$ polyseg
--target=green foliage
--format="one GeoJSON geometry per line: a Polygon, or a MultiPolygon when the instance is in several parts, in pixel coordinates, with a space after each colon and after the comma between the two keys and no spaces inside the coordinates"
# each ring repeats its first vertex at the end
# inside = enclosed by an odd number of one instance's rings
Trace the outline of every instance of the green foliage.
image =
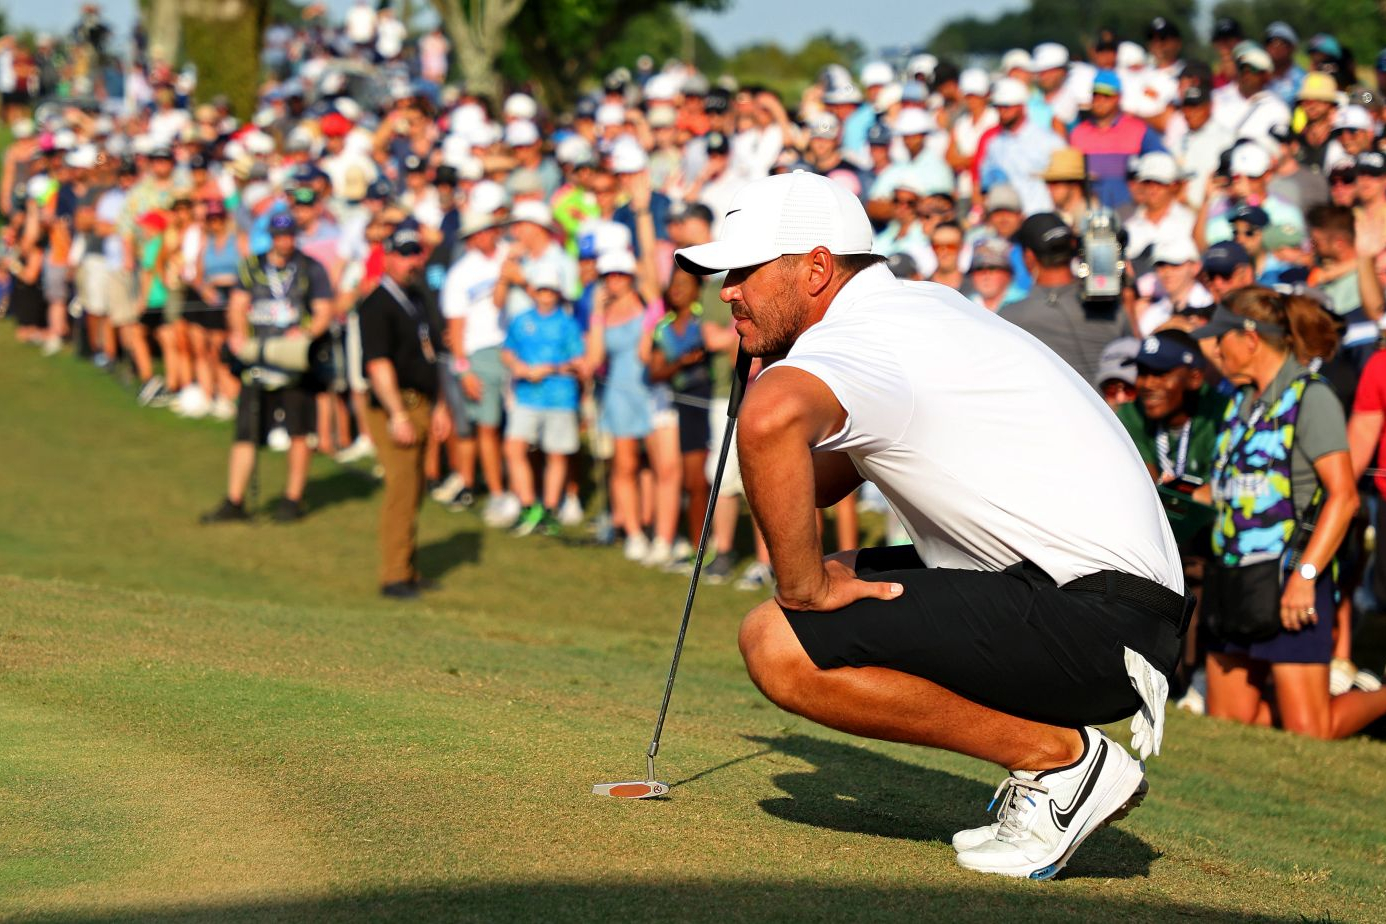
{"type": "Polygon", "coordinates": [[[229,20],[185,17],[183,21],[183,51],[185,58],[197,66],[199,76],[197,90],[198,100],[206,100],[220,94],[227,96],[239,118],[248,118],[254,107],[260,79],[260,54],[268,0],[249,0],[245,4],[245,15],[229,20]]]}
{"type": "Polygon", "coordinates": [[[677,4],[669,0],[528,0],[510,27],[507,45],[497,65],[500,72],[512,84],[533,83],[540,95],[552,106],[564,107],[577,96],[585,82],[594,81],[619,64],[631,65],[640,53],[650,53],[658,61],[683,55],[684,32],[676,8],[714,10],[726,7],[728,0],[686,0],[677,4]]]}
{"type": "Polygon", "coordinates": [[[789,51],[774,43],[755,44],[739,49],[727,59],[725,71],[734,76],[742,86],[764,86],[774,91],[790,106],[828,64],[838,64],[850,66],[866,51],[855,39],[841,38],[826,32],[809,38],[798,50],[789,51]]]}
{"type": "Polygon", "coordinates": [[[1300,0],[1222,0],[1214,8],[1214,16],[1229,16],[1238,20],[1248,37],[1259,41],[1269,23],[1280,20],[1292,25],[1304,43],[1315,33],[1324,32],[1334,35],[1344,47],[1351,50],[1359,64],[1370,65],[1375,56],[1386,44],[1386,17],[1381,6],[1373,0],[1317,0],[1313,3],[1305,3],[1300,0]]]}
{"type": "Polygon", "coordinates": [[[961,60],[970,55],[997,55],[1016,47],[1029,49],[1042,42],[1058,41],[1075,54],[1083,52],[1099,29],[1110,28],[1123,38],[1143,42],[1146,29],[1153,18],[1162,16],[1179,25],[1185,38],[1185,49],[1194,49],[1199,45],[1192,25],[1198,0],[1035,0],[1026,9],[1003,13],[990,19],[969,16],[946,23],[926,44],[931,52],[961,60]]]}

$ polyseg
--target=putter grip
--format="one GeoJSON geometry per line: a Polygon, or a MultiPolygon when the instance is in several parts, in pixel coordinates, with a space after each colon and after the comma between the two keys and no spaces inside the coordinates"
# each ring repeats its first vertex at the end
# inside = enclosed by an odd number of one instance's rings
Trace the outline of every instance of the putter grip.
{"type": "Polygon", "coordinates": [[[733,381],[728,406],[727,415],[729,419],[736,419],[743,399],[749,373],[749,369],[754,357],[739,345],[735,366],[733,381]]]}

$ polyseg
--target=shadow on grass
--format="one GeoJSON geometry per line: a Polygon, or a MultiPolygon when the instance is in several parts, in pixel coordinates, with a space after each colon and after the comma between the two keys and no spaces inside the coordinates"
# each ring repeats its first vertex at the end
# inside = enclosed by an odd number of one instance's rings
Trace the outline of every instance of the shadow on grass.
{"type": "Polygon", "coordinates": [[[338,504],[371,497],[382,486],[382,482],[373,477],[368,471],[349,467],[342,467],[324,477],[310,479],[305,489],[305,498],[311,510],[317,512],[338,504]]]}
{"type": "Polygon", "coordinates": [[[439,579],[462,564],[473,564],[479,561],[483,537],[481,532],[477,531],[458,530],[450,536],[419,546],[415,554],[415,564],[420,573],[431,579],[439,579]]]}
{"type": "Polygon", "coordinates": [[[405,886],[314,898],[253,900],[243,903],[38,914],[25,919],[46,924],[115,924],[120,921],[153,924],[207,924],[224,922],[607,921],[639,920],[736,922],[869,920],[874,921],[1096,921],[1235,920],[1257,924],[1305,921],[1301,915],[1288,912],[1285,916],[1246,915],[1227,908],[1209,908],[1148,898],[1136,900],[1075,893],[1044,883],[1022,890],[988,887],[929,886],[901,887],[838,886],[794,881],[728,882],[660,879],[649,882],[566,883],[556,882],[469,885],[405,886]]]}
{"type": "MultiPolygon", "coordinates": [[[[961,829],[985,824],[992,820],[985,811],[994,791],[984,784],[940,770],[922,767],[848,744],[801,735],[790,735],[778,738],[751,737],[747,739],[814,765],[815,771],[778,774],[772,781],[788,795],[762,801],[760,806],[771,815],[789,821],[845,832],[901,839],[951,843],[952,834],[961,829]]],[[[1119,828],[1106,827],[1090,835],[1060,875],[1064,878],[1125,878],[1149,876],[1151,863],[1160,855],[1137,837],[1119,828]]]]}

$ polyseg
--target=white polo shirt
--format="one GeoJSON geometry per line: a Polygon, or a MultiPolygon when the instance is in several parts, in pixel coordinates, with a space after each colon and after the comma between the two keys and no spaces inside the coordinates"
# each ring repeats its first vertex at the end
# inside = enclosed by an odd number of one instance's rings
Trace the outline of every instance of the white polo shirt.
{"type": "Polygon", "coordinates": [[[1070,366],[1032,336],[942,284],[898,282],[884,266],[859,272],[838,294],[823,319],[803,334],[782,362],[819,378],[848,412],[845,427],[818,446],[817,451],[845,451],[865,478],[879,486],[906,528],[923,562],[931,567],[1000,571],[1024,558],[1062,584],[1096,571],[1115,570],[1150,579],[1182,594],[1184,586],[1178,550],[1153,483],[1130,437],[1097,393],[1070,366]]]}
{"type": "Polygon", "coordinates": [[[483,349],[501,347],[505,338],[505,321],[503,313],[494,303],[494,294],[508,250],[501,244],[493,257],[488,257],[479,250],[471,247],[447,272],[441,292],[440,309],[445,318],[463,318],[466,322],[464,326],[464,353],[469,356],[483,349]]]}

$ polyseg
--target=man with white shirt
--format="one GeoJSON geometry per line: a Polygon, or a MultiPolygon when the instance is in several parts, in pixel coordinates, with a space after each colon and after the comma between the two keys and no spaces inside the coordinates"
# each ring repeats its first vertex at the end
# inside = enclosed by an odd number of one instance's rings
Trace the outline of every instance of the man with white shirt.
{"type": "Polygon", "coordinates": [[[1175,157],[1186,180],[1184,196],[1191,207],[1196,208],[1202,203],[1209,177],[1217,170],[1222,153],[1232,146],[1235,140],[1233,134],[1220,123],[1212,118],[1212,101],[1206,88],[1195,83],[1183,92],[1181,111],[1188,130],[1174,142],[1170,150],[1175,157]]]}
{"type": "Polygon", "coordinates": [[[1053,205],[1041,177],[1054,151],[1064,146],[1063,139],[1048,126],[1039,124],[1028,118],[1026,108],[1029,98],[1029,89],[1014,77],[997,80],[991,91],[991,101],[997,112],[999,124],[983,136],[979,148],[980,166],[979,173],[980,185],[984,191],[1000,183],[1011,185],[1019,192],[1026,215],[1046,211],[1053,205]]]}
{"type": "Polygon", "coordinates": [[[1125,226],[1128,236],[1126,251],[1129,259],[1138,260],[1163,242],[1168,243],[1192,238],[1196,219],[1195,213],[1177,200],[1182,184],[1177,163],[1170,154],[1163,152],[1152,152],[1141,157],[1137,163],[1135,180],[1142,186],[1142,203],[1125,226]]]}
{"type": "Polygon", "coordinates": [[[442,288],[440,308],[448,326],[447,345],[455,359],[452,374],[458,376],[465,396],[467,417],[475,425],[476,439],[463,441],[460,456],[462,481],[473,486],[477,454],[491,495],[484,515],[488,524],[508,526],[519,513],[517,502],[503,494],[501,435],[505,374],[500,355],[506,332],[505,294],[497,291],[508,251],[501,238],[501,226],[490,213],[468,212],[464,217],[458,240],[466,247],[463,257],[449,269],[442,288]]]}
{"type": "Polygon", "coordinates": [[[1174,666],[1186,611],[1179,557],[1152,481],[1120,425],[1094,390],[1039,341],[945,286],[897,281],[871,252],[871,225],[859,202],[825,178],[797,172],[750,184],[738,195],[719,240],[677,252],[680,265],[695,274],[729,271],[721,296],[730,303],[743,348],[756,357],[785,357],[761,374],[741,410],[738,445],[748,500],[766,539],[778,584],[776,596],[748,614],[739,640],[752,680],[774,703],[820,723],[853,734],[950,750],[1001,764],[1011,773],[1001,788],[997,823],[955,835],[959,864],[972,870],[1045,880],[1059,871],[1090,832],[1134,807],[1146,792],[1142,765],[1092,725],[1136,715],[1142,752],[1157,748],[1164,702],[1165,676],[1174,666]],[[834,504],[868,479],[881,489],[913,540],[910,546],[822,555],[814,508],[834,504]],[[1047,464],[1015,466],[1032,455],[1047,464]]]}
{"type": "MultiPolygon", "coordinates": [[[[1252,46],[1243,50],[1237,57],[1238,76],[1236,85],[1241,101],[1241,108],[1234,110],[1235,122],[1222,121],[1232,129],[1238,139],[1246,139],[1269,145],[1273,143],[1272,129],[1291,124],[1291,110],[1282,99],[1268,88],[1274,66],[1269,55],[1260,47],[1252,46]]],[[[1215,98],[1215,106],[1220,105],[1215,98]]]]}

